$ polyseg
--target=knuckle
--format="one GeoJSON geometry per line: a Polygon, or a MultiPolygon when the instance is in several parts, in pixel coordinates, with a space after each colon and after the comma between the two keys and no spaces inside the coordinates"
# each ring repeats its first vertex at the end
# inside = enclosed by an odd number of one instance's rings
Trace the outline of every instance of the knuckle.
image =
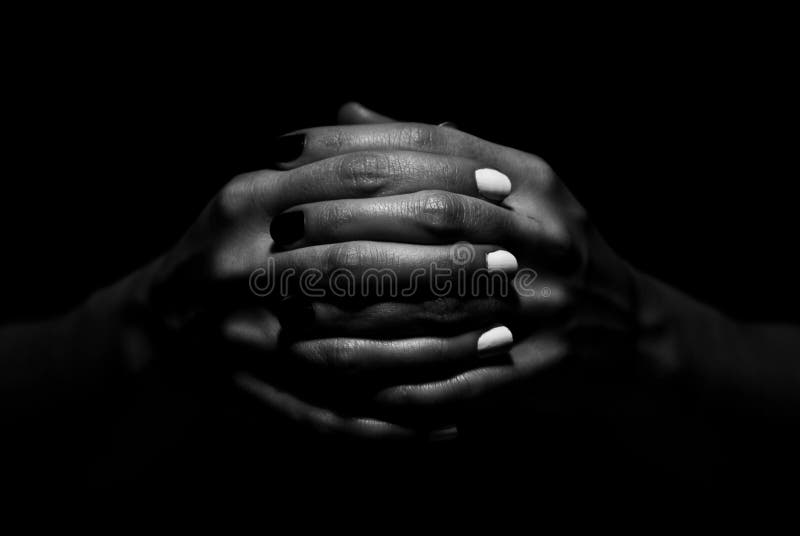
{"type": "Polygon", "coordinates": [[[228,183],[217,193],[212,204],[213,216],[221,221],[226,222],[232,221],[260,207],[265,210],[269,210],[269,204],[264,201],[271,197],[272,188],[276,182],[274,173],[255,172],[238,175],[228,183]]]}
{"type": "Polygon", "coordinates": [[[261,170],[257,171],[241,174],[238,179],[249,183],[251,187],[252,192],[263,198],[268,198],[278,193],[279,189],[286,182],[280,179],[291,176],[291,172],[271,170],[261,170]]]}
{"type": "Polygon", "coordinates": [[[349,269],[355,269],[361,266],[365,255],[364,250],[358,245],[351,243],[343,243],[330,246],[327,251],[326,265],[329,272],[333,271],[340,268],[349,269]]]}
{"type": "Polygon", "coordinates": [[[441,190],[460,192],[461,191],[470,191],[470,187],[462,181],[464,177],[471,177],[472,173],[471,168],[471,164],[465,165],[465,161],[456,157],[443,157],[439,155],[423,155],[418,158],[416,165],[409,171],[409,175],[413,174],[424,177],[425,181],[430,184],[441,184],[441,190]]]}
{"type": "Polygon", "coordinates": [[[551,249],[556,259],[566,263],[571,263],[576,260],[577,248],[573,235],[568,225],[561,221],[549,222],[547,233],[551,249]]]}
{"type": "Polygon", "coordinates": [[[220,325],[220,333],[223,340],[230,342],[237,342],[244,337],[242,337],[243,329],[240,321],[235,318],[230,317],[223,319],[220,325]]]}
{"type": "Polygon", "coordinates": [[[465,204],[459,197],[452,193],[440,191],[424,191],[419,194],[416,201],[420,223],[426,226],[431,231],[442,234],[451,234],[462,230],[465,218],[465,204]]]}
{"type": "Polygon", "coordinates": [[[242,180],[238,178],[230,182],[220,190],[214,200],[213,206],[214,214],[225,221],[233,220],[242,212],[246,204],[246,198],[242,184],[242,180]]]}
{"type": "Polygon", "coordinates": [[[317,138],[317,143],[326,148],[334,152],[339,152],[351,146],[353,142],[352,136],[346,131],[340,128],[337,128],[320,134],[317,138]]]}
{"type": "Polygon", "coordinates": [[[543,192],[553,192],[559,187],[560,181],[552,167],[543,160],[535,158],[530,165],[531,167],[527,175],[533,178],[539,189],[543,192]]]}
{"type": "Polygon", "coordinates": [[[353,211],[347,203],[333,202],[325,203],[321,209],[318,217],[324,229],[332,230],[353,220],[353,211]]]}
{"type": "Polygon", "coordinates": [[[565,250],[569,249],[572,245],[573,241],[572,240],[570,231],[567,225],[563,222],[558,221],[551,224],[550,233],[552,242],[559,248],[565,250]]]}
{"type": "Polygon", "coordinates": [[[334,339],[327,347],[324,351],[324,362],[327,368],[335,370],[339,372],[351,372],[355,367],[355,356],[358,350],[359,346],[356,341],[347,339],[334,339]]]}
{"type": "Polygon", "coordinates": [[[427,151],[433,151],[441,146],[441,134],[437,128],[426,125],[412,125],[401,128],[398,134],[398,144],[402,146],[406,146],[413,149],[427,151]]]}
{"type": "Polygon", "coordinates": [[[207,270],[208,276],[214,280],[226,280],[234,276],[239,273],[242,266],[242,261],[235,251],[231,251],[228,247],[220,247],[209,253],[206,271],[207,270]]]}
{"type": "Polygon", "coordinates": [[[381,189],[387,176],[391,175],[393,167],[392,160],[388,155],[373,152],[347,154],[339,158],[336,171],[338,177],[345,187],[358,193],[367,194],[373,194],[381,189]]]}
{"type": "Polygon", "coordinates": [[[463,305],[461,301],[448,298],[440,297],[433,300],[424,302],[424,316],[428,319],[437,323],[448,323],[457,320],[463,316],[463,305]]]}

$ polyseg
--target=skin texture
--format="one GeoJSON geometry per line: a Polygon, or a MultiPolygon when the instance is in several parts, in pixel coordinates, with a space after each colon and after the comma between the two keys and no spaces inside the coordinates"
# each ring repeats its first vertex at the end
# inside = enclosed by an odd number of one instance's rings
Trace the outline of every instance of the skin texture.
{"type": "MultiPolygon", "coordinates": [[[[492,392],[521,384],[523,392],[544,369],[565,368],[568,387],[559,403],[568,408],[579,378],[594,377],[597,382],[633,390],[653,382],[669,382],[706,390],[715,405],[755,397],[757,405],[796,411],[800,369],[795,355],[800,335],[794,326],[740,326],[709,308],[632,269],[606,245],[582,208],[545,163],[535,156],[487,142],[451,128],[409,123],[392,123],[354,103],[340,111],[345,123],[365,123],[359,126],[331,127],[305,130],[305,150],[295,161],[282,164],[287,169],[349,154],[366,176],[375,174],[369,163],[384,162],[396,151],[462,158],[499,170],[511,178],[512,193],[498,205],[473,195],[465,179],[445,188],[436,183],[416,194],[343,202],[335,210],[329,201],[293,207],[304,212],[309,223],[308,235],[291,247],[324,241],[352,240],[358,237],[425,244],[461,240],[496,243],[514,253],[523,268],[534,269],[549,292],[548,299],[519,296],[496,311],[494,318],[506,322],[514,333],[515,342],[504,362],[480,363],[468,353],[457,372],[434,380],[391,386],[376,392],[372,399],[382,411],[423,421],[426,416],[448,407],[454,420],[460,411],[492,392]]],[[[337,359],[364,364],[379,344],[364,338],[351,341],[336,353],[337,359]]],[[[391,342],[399,358],[420,344],[421,338],[391,342]]],[[[591,400],[592,406],[616,407],[614,394],[591,400]]]]}
{"type": "MultiPolygon", "coordinates": [[[[441,407],[457,409],[493,390],[529,380],[542,369],[566,360],[597,360],[599,355],[629,355],[634,327],[631,269],[611,251],[587,220],[586,214],[545,163],[532,155],[492,144],[451,128],[414,124],[380,124],[365,126],[308,129],[304,153],[287,167],[324,162],[347,154],[365,176],[377,176],[398,155],[437,155],[441,169],[460,169],[452,181],[427,183],[419,192],[362,199],[316,202],[290,208],[305,213],[306,235],[288,247],[362,239],[420,244],[452,243],[455,239],[473,244],[492,243],[515,254],[521,269],[537,275],[536,283],[523,294],[515,292],[492,311],[491,320],[510,326],[516,340],[504,360],[475,360],[474,351],[463,354],[460,368],[444,376],[383,388],[374,393],[372,402],[385,413],[420,418],[441,407]],[[500,203],[484,199],[475,193],[475,170],[489,166],[511,177],[513,191],[500,203]]],[[[350,341],[346,351],[338,350],[339,359],[367,363],[377,344],[364,338],[350,341]]],[[[398,360],[425,339],[411,339],[392,342],[398,360]]],[[[446,305],[451,311],[463,310],[472,296],[462,296],[446,305]]],[[[395,309],[387,308],[373,314],[398,316],[395,309]]],[[[466,313],[474,318],[478,311],[470,310],[466,313]]]]}
{"type": "MultiPolygon", "coordinates": [[[[193,348],[215,349],[214,375],[233,378],[237,385],[274,412],[320,433],[364,439],[452,437],[452,425],[491,393],[516,389],[528,396],[545,369],[564,369],[566,385],[606,377],[640,386],[653,379],[688,380],[716,398],[756,396],[760,403],[792,412],[798,411],[800,334],[793,326],[744,326],[633,269],[605,243],[581,207],[546,163],[532,155],[490,143],[448,126],[399,123],[352,103],[340,111],[341,126],[307,129],[302,155],[276,169],[237,176],[216,195],[179,243],[158,260],[98,294],[66,316],[42,324],[2,327],[0,347],[3,356],[0,393],[16,419],[70,402],[76,392],[99,404],[155,363],[167,362],[193,348]],[[490,295],[485,292],[435,294],[428,291],[434,275],[423,274],[421,292],[398,300],[367,291],[357,299],[311,298],[297,294],[256,296],[250,286],[252,273],[272,261],[276,275],[318,268],[322,287],[331,288],[335,271],[344,268],[359,275],[372,268],[391,269],[404,284],[413,280],[415,269],[433,264],[474,274],[486,268],[486,254],[500,250],[512,253],[518,263],[515,282],[535,271],[531,294],[490,295]],[[496,170],[511,178],[512,192],[502,201],[484,199],[476,188],[474,172],[484,167],[496,170]],[[297,240],[276,245],[268,229],[277,215],[303,212],[306,232],[297,240]],[[490,356],[477,353],[479,335],[499,323],[511,328],[514,345],[490,356]],[[455,246],[471,244],[468,262],[460,261],[455,246]]],[[[569,406],[574,390],[557,388],[558,405],[569,406]]],[[[613,407],[612,394],[592,398],[592,405],[613,407]]],[[[196,365],[181,361],[184,372],[196,365]]]]}
{"type": "MultiPolygon", "coordinates": [[[[373,268],[390,268],[404,281],[416,268],[434,263],[443,268],[453,264],[450,244],[432,243],[424,246],[370,241],[369,237],[336,243],[326,241],[293,248],[276,247],[268,232],[273,217],[292,207],[325,201],[403,195],[439,185],[471,195],[478,195],[472,177],[478,163],[462,158],[444,158],[411,151],[374,159],[344,155],[283,171],[266,170],[237,176],[217,194],[179,242],[169,252],[121,282],[99,292],[67,317],[36,326],[8,326],[3,329],[3,350],[16,359],[6,360],[2,394],[21,409],[16,416],[23,418],[31,410],[44,410],[70,402],[76,390],[104,401],[148,367],[212,343],[219,351],[218,375],[243,362],[249,371],[266,369],[270,381],[296,386],[299,374],[343,368],[332,355],[350,361],[351,376],[374,382],[373,369],[390,370],[408,359],[408,370],[436,368],[438,364],[474,358],[480,330],[454,334],[454,328],[484,325],[502,303],[476,297],[460,315],[449,314],[447,308],[456,302],[431,297],[394,304],[373,303],[358,313],[328,304],[314,332],[322,336],[312,344],[283,344],[279,338],[296,324],[305,327],[282,295],[255,297],[248,283],[252,272],[272,262],[278,274],[312,268],[321,270],[323,278],[341,267],[356,273],[373,268]],[[342,326],[362,335],[392,330],[394,334],[422,335],[431,324],[441,327],[446,336],[391,343],[363,354],[386,355],[378,365],[347,353],[360,347],[358,340],[346,338],[342,326]],[[53,344],[42,342],[42,332],[48,333],[53,344]],[[337,331],[337,338],[323,336],[328,331],[337,331]]],[[[321,420],[324,429],[362,430],[367,436],[409,436],[417,432],[357,415],[340,418],[327,409],[312,407],[276,385],[272,391],[282,396],[258,396],[278,402],[275,407],[292,418],[312,411],[311,421],[321,420]]],[[[469,271],[484,268],[486,254],[499,248],[494,244],[478,244],[473,262],[458,267],[469,271]]],[[[235,376],[244,387],[253,384],[240,372],[235,376]]]]}

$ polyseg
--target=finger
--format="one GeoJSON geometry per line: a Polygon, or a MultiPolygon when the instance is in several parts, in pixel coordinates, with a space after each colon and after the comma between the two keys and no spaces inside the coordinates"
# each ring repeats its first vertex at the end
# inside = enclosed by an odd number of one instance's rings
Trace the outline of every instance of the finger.
{"type": "Polygon", "coordinates": [[[257,172],[255,180],[258,185],[256,191],[261,192],[271,212],[280,211],[295,205],[325,200],[350,199],[385,196],[416,192],[422,190],[445,190],[475,197],[481,197],[497,201],[507,196],[513,188],[510,179],[505,175],[474,160],[459,157],[407,151],[381,152],[373,151],[339,155],[282,173],[257,172]]]}
{"type": "Polygon", "coordinates": [[[565,347],[554,337],[543,336],[527,340],[512,347],[509,352],[510,364],[489,366],[468,370],[447,379],[419,384],[409,384],[389,387],[376,394],[375,401],[379,406],[395,409],[424,409],[459,406],[484,396],[491,392],[525,380],[548,366],[561,360],[565,354],[565,347]]]}
{"type": "Polygon", "coordinates": [[[506,351],[513,341],[512,333],[506,326],[498,326],[485,330],[478,330],[447,338],[424,337],[394,340],[384,340],[345,338],[330,338],[296,342],[290,346],[290,351],[295,357],[322,369],[349,376],[388,374],[396,383],[399,378],[425,373],[432,373],[459,368],[471,367],[502,351],[506,351]]]}
{"type": "Polygon", "coordinates": [[[288,418],[299,425],[307,427],[321,434],[355,438],[365,440],[431,439],[440,439],[443,432],[418,431],[381,420],[369,418],[343,417],[332,411],[309,404],[246,373],[239,373],[234,378],[236,385],[275,412],[288,418]]]}
{"type": "Polygon", "coordinates": [[[297,206],[277,216],[271,222],[270,233],[275,242],[285,247],[302,247],[317,244],[344,242],[355,240],[367,240],[425,244],[453,243],[459,240],[475,243],[494,243],[534,250],[545,249],[548,243],[556,243],[560,238],[558,228],[547,226],[554,219],[542,217],[534,218],[526,217],[480,199],[441,190],[425,190],[411,194],[374,198],[325,201],[297,206]]]}
{"type": "Polygon", "coordinates": [[[282,330],[282,337],[288,340],[334,337],[351,337],[381,339],[396,339],[406,337],[422,337],[427,335],[446,336],[486,326],[497,322],[512,321],[519,309],[513,297],[505,298],[497,296],[472,298],[464,295],[411,302],[405,301],[383,301],[354,308],[345,299],[338,302],[324,301],[310,301],[294,298],[283,304],[278,313],[282,330]]]}
{"type": "Polygon", "coordinates": [[[292,393],[302,393],[305,401],[323,400],[326,393],[335,396],[341,405],[358,400],[371,399],[376,389],[386,386],[408,383],[421,383],[452,376],[467,369],[488,365],[505,354],[513,342],[513,335],[507,327],[499,325],[446,337],[432,336],[429,332],[417,337],[386,340],[348,337],[335,337],[298,341],[284,345],[277,351],[268,323],[259,322],[259,317],[268,314],[261,310],[237,313],[225,321],[226,347],[234,350],[238,367],[254,375],[285,386],[292,385],[292,393]]]}
{"type": "Polygon", "coordinates": [[[382,285],[388,277],[397,293],[402,289],[411,292],[433,287],[434,283],[441,282],[441,293],[454,291],[452,280],[459,275],[469,276],[479,271],[500,272],[510,274],[517,271],[518,263],[513,254],[497,246],[460,244],[450,246],[405,244],[386,242],[354,241],[333,244],[312,246],[289,251],[276,252],[268,258],[265,266],[250,273],[251,290],[257,295],[266,296],[289,289],[297,289],[310,298],[320,297],[327,288],[336,297],[361,297],[382,285]]]}
{"type": "MultiPolygon", "coordinates": [[[[536,329],[540,330],[561,324],[573,309],[574,301],[569,292],[556,282],[543,281],[538,288],[520,295],[516,280],[508,281],[501,275],[493,278],[474,277],[473,281],[457,281],[447,295],[441,295],[441,289],[413,288],[413,294],[440,295],[434,298],[411,301],[389,297],[383,301],[355,304],[349,299],[311,301],[301,298],[291,298],[278,315],[286,336],[305,339],[332,336],[348,336],[392,339],[438,334],[454,334],[500,322],[514,328],[536,329]],[[300,332],[290,329],[291,325],[300,326],[300,332]]],[[[388,285],[377,288],[371,293],[376,296],[389,296],[388,285]]]]}
{"type": "Polygon", "coordinates": [[[546,199],[556,195],[575,203],[571,195],[548,165],[538,157],[515,149],[495,144],[452,128],[414,123],[393,123],[385,124],[322,127],[300,131],[280,138],[279,145],[288,144],[291,148],[278,160],[280,168],[289,169],[334,156],[350,153],[401,150],[463,157],[479,162],[484,166],[499,172],[510,179],[511,189],[503,199],[503,205],[525,215],[533,215],[548,203],[546,199]]]}
{"type": "Polygon", "coordinates": [[[379,114],[357,102],[348,102],[339,108],[337,115],[337,122],[340,124],[373,124],[394,122],[395,120],[389,117],[379,114]]]}
{"type": "Polygon", "coordinates": [[[383,123],[381,124],[333,126],[308,129],[281,136],[276,143],[279,150],[278,162],[282,168],[293,168],[340,154],[365,151],[388,151],[399,150],[458,156],[475,159],[502,170],[499,166],[528,161],[532,156],[516,150],[494,144],[453,128],[416,123],[383,123]]]}
{"type": "Polygon", "coordinates": [[[494,365],[463,371],[450,378],[423,383],[411,383],[389,387],[378,392],[373,398],[376,407],[396,411],[407,411],[413,409],[421,409],[428,410],[433,409],[442,410],[459,406],[483,396],[494,390],[498,389],[511,383],[516,377],[516,373],[512,365],[494,365]]]}
{"type": "Polygon", "coordinates": [[[262,306],[252,306],[227,313],[222,323],[224,340],[249,346],[263,353],[274,352],[278,337],[288,341],[334,337],[393,339],[408,337],[446,336],[484,327],[499,322],[517,328],[542,330],[562,323],[574,310],[574,293],[563,283],[545,277],[523,281],[526,271],[505,279],[501,273],[486,278],[484,273],[463,280],[458,277],[448,285],[435,281],[427,281],[401,288],[388,277],[372,280],[361,292],[370,293],[369,297],[334,296],[333,289],[324,290],[319,297],[294,296],[272,300],[276,316],[262,306]]]}
{"type": "Polygon", "coordinates": [[[563,323],[574,312],[575,294],[563,282],[545,277],[528,277],[529,273],[523,270],[511,277],[496,273],[489,277],[484,273],[477,274],[471,279],[457,277],[448,284],[437,281],[425,281],[403,288],[386,273],[364,285],[361,292],[371,294],[367,297],[334,294],[334,288],[310,293],[319,297],[290,296],[282,298],[278,295],[270,303],[232,310],[220,322],[222,340],[263,355],[276,352],[279,339],[290,342],[300,340],[342,337],[392,340],[396,339],[431,336],[446,337],[500,322],[516,329],[548,329],[563,323]],[[268,309],[263,305],[271,305],[275,313],[268,309]],[[432,297],[419,299],[426,294],[432,297]]]}

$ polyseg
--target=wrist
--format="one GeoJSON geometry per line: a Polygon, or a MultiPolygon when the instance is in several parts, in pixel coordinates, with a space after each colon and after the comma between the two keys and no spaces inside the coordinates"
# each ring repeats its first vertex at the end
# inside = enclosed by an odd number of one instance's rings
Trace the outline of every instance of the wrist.
{"type": "Polygon", "coordinates": [[[635,321],[637,354],[643,359],[648,369],[658,377],[668,379],[708,376],[708,365],[712,365],[719,351],[736,331],[732,321],[711,307],[697,301],[678,290],[644,273],[634,270],[635,321]]]}
{"type": "Polygon", "coordinates": [[[150,291],[153,273],[159,261],[156,260],[108,287],[97,291],[67,318],[68,329],[89,347],[81,349],[86,353],[103,355],[109,358],[117,358],[119,371],[126,375],[136,374],[149,365],[161,354],[162,334],[157,318],[150,305],[150,291]]]}

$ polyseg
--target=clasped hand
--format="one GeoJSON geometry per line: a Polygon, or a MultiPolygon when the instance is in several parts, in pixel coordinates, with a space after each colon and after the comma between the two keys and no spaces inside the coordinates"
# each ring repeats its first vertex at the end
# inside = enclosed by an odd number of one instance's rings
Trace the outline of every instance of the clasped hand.
{"type": "Polygon", "coordinates": [[[152,302],[165,326],[178,333],[186,332],[203,319],[202,337],[214,338],[234,365],[236,383],[274,411],[321,432],[371,438],[429,437],[455,425],[468,409],[499,389],[524,385],[543,369],[568,364],[579,367],[611,367],[625,355],[634,328],[631,270],[604,242],[581,207],[546,163],[531,154],[494,144],[451,127],[393,122],[352,103],[339,112],[344,122],[359,124],[306,129],[279,139],[281,167],[237,176],[215,197],[181,242],[158,262],[151,284],[152,302]]]}

